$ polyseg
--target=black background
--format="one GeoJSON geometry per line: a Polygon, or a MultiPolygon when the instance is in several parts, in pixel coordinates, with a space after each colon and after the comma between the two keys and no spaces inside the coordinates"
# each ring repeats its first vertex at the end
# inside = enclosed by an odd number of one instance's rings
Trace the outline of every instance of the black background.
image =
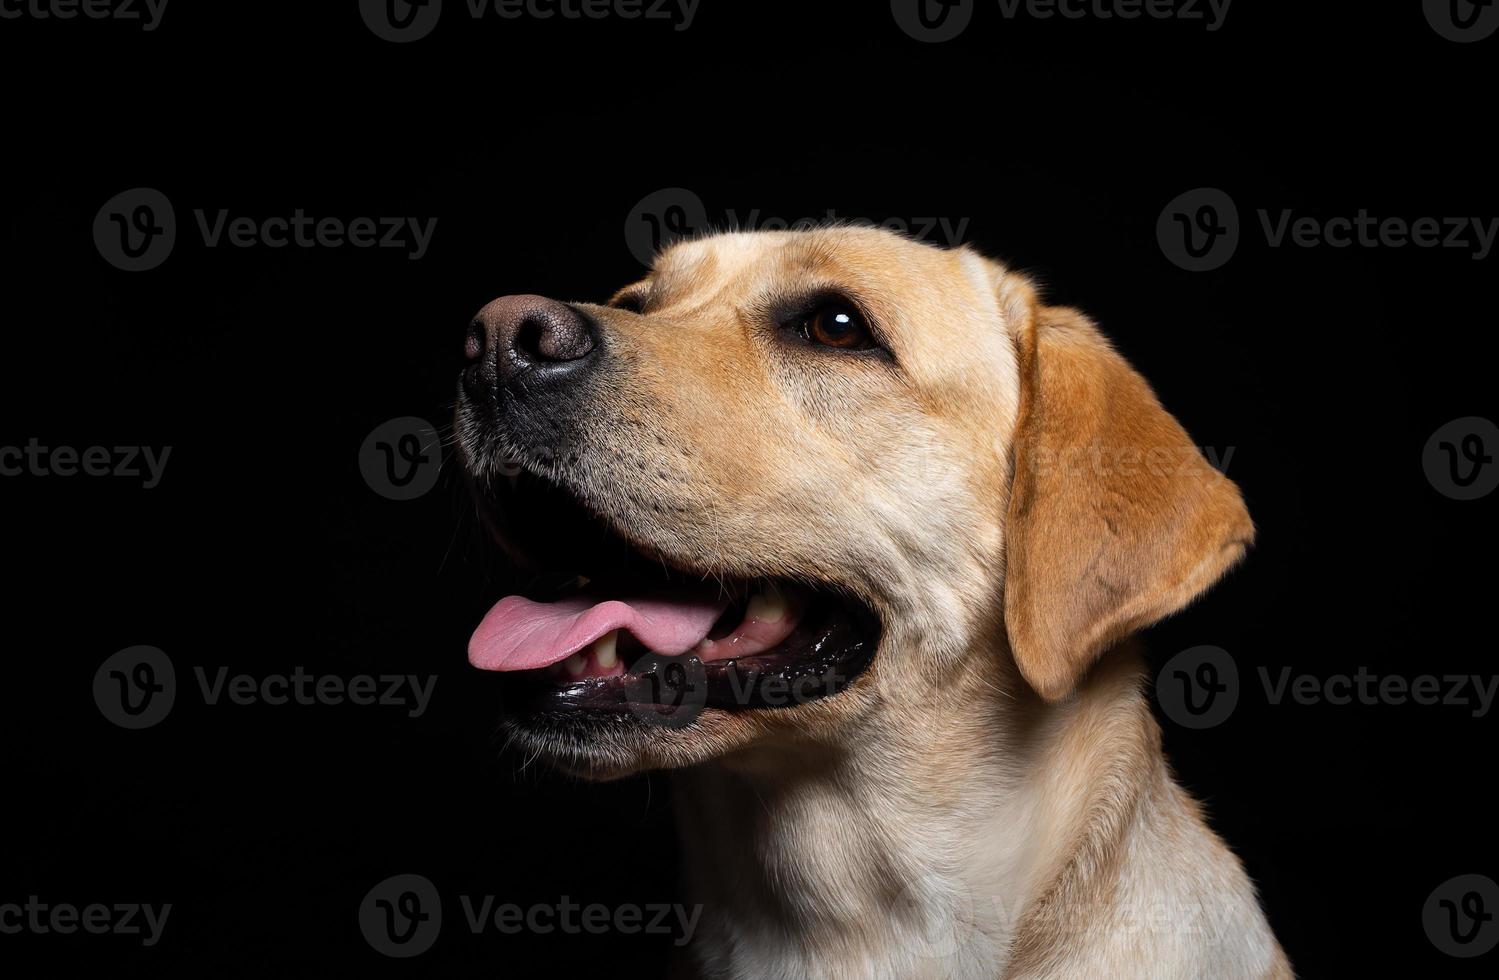
{"type": "Polygon", "coordinates": [[[451,461],[433,492],[404,504],[372,493],[356,465],[364,435],[397,415],[448,421],[467,318],[493,296],[520,291],[598,301],[640,272],[623,232],[632,205],[660,187],[690,188],[720,225],[729,215],[968,218],[966,239],[1044,279],[1052,299],[1094,314],[1201,445],[1226,448],[1261,533],[1252,557],[1204,600],[1148,633],[1154,666],[1198,643],[1229,649],[1245,682],[1238,710],[1223,726],[1195,733],[1163,720],[1169,757],[1258,884],[1269,919],[1302,976],[1338,976],[1399,967],[1454,977],[1492,973],[1492,959],[1452,960],[1427,942],[1420,909],[1434,887],[1460,873],[1498,874],[1489,788],[1496,721],[1459,706],[1269,704],[1255,672],[1493,674],[1491,585],[1492,501],[1455,502],[1434,491],[1420,468],[1426,438],[1450,418],[1495,415],[1490,353],[1492,263],[1452,249],[1268,248],[1256,215],[1498,216],[1490,135],[1496,44],[1449,43],[1428,27],[1419,4],[1234,4],[1220,31],[1174,21],[1006,20],[986,1],[957,41],[921,45],[899,30],[884,2],[816,13],[810,3],[703,1],[689,30],[653,21],[473,20],[452,0],[431,37],[398,46],[368,32],[352,4],[173,3],[155,32],[112,21],[0,20],[5,182],[0,300],[0,445],[172,445],[164,482],[30,476],[0,479],[0,540],[7,566],[2,901],[173,903],[166,934],[153,949],[115,936],[0,936],[0,961],[42,967],[104,959],[149,974],[539,976],[587,966],[660,975],[671,937],[470,934],[456,925],[417,960],[386,960],[364,944],[355,915],[364,892],[391,873],[417,872],[436,882],[455,925],[462,894],[519,902],[665,902],[677,899],[668,780],[659,775],[606,785],[577,784],[498,751],[494,688],[464,662],[466,637],[496,594],[496,560],[475,535],[451,461]],[[190,669],[313,672],[437,675],[432,709],[416,720],[391,707],[204,706],[190,669]],[[298,207],[315,216],[438,217],[431,251],[203,247],[191,212],[284,217],[298,207]],[[1167,262],[1155,240],[1156,217],[1178,193],[1206,185],[1232,194],[1244,223],[1240,251],[1219,271],[1191,274],[1167,262]],[[166,650],[184,688],[166,722],[134,733],[101,718],[89,691],[103,658],[135,643],[166,650]],[[156,187],[175,204],[179,242],[160,269],[126,274],[102,260],[90,228],[105,200],[129,187],[156,187]]]}

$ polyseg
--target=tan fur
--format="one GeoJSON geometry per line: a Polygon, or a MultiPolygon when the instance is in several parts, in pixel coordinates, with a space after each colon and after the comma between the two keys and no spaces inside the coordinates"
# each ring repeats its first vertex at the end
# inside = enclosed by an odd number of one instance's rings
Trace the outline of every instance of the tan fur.
{"type": "Polygon", "coordinates": [[[602,732],[588,744],[527,744],[577,773],[606,778],[650,768],[676,768],[687,884],[705,907],[691,962],[702,975],[720,977],[1285,977],[1291,974],[1241,867],[1171,778],[1143,691],[1143,662],[1127,635],[1186,604],[1243,554],[1253,530],[1235,486],[1207,465],[1146,385],[1080,312],[1045,307],[1030,281],[971,251],[936,249],[870,228],[827,228],[804,232],[727,234],[676,245],[619,297],[643,304],[643,312],[583,305],[601,323],[612,367],[597,390],[577,464],[551,473],[644,550],[705,575],[792,577],[848,589],[879,613],[884,631],[875,663],[845,692],[791,709],[707,713],[684,730],[602,732]],[[824,288],[855,298],[891,345],[891,361],[794,347],[777,338],[768,311],[777,297],[824,288]]]}
{"type": "Polygon", "coordinates": [[[1124,362],[1086,318],[1071,310],[1045,310],[1020,322],[1022,418],[1014,453],[1016,467],[1010,504],[1006,614],[1011,647],[1026,679],[1046,698],[1061,697],[1104,647],[1183,606],[1242,556],[1254,532],[1237,489],[1206,462],[1174,419],[1162,409],[1144,380],[1124,362]]]}

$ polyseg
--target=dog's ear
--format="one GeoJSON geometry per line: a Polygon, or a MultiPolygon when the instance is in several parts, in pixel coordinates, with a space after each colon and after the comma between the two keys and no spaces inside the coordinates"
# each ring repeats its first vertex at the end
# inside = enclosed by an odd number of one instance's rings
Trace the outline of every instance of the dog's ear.
{"type": "Polygon", "coordinates": [[[1065,696],[1102,651],[1124,636],[1182,608],[1240,559],[1253,537],[1253,526],[1237,487],[1207,462],[1178,422],[1162,407],[1146,381],[1117,353],[1087,318],[1075,311],[1041,306],[1029,286],[1011,287],[1002,299],[1014,330],[1022,386],[1008,509],[1004,617],[1014,658],[1025,680],[1047,701],[1065,696]]]}

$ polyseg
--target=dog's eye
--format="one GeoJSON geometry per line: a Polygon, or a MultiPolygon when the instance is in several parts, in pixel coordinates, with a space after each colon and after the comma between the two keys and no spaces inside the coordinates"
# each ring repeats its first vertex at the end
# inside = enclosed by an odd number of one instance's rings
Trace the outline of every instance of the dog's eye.
{"type": "Polygon", "coordinates": [[[793,324],[798,334],[812,343],[842,350],[864,350],[875,346],[867,324],[861,314],[846,302],[830,301],[819,306],[795,320],[793,324]]]}

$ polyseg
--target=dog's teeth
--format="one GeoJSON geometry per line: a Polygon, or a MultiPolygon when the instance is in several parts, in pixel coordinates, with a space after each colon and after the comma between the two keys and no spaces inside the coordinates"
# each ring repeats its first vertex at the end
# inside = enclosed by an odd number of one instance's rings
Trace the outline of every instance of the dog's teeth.
{"type": "Polygon", "coordinates": [[[564,663],[564,667],[567,673],[573,677],[578,677],[585,671],[587,662],[586,657],[583,653],[575,653],[567,658],[564,663]]]}
{"type": "Polygon", "coordinates": [[[787,613],[787,604],[779,590],[773,586],[768,587],[752,595],[747,605],[745,614],[747,619],[770,623],[780,621],[787,613]]]}
{"type": "Polygon", "coordinates": [[[606,670],[613,668],[617,662],[617,652],[618,630],[613,630],[596,639],[592,645],[591,649],[598,666],[606,670]]]}

